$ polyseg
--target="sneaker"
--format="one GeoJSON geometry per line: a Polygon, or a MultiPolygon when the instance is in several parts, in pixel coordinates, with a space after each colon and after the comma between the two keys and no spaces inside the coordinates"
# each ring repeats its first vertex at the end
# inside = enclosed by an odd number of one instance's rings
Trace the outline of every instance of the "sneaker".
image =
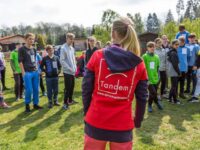
{"type": "Polygon", "coordinates": [[[28,104],[26,104],[25,111],[27,113],[31,112],[30,107],[30,105],[28,104]]]}
{"type": "Polygon", "coordinates": [[[158,108],[158,109],[163,110],[163,107],[160,101],[159,100],[157,104],[156,104],[158,108]]]}
{"type": "Polygon", "coordinates": [[[44,108],[38,105],[33,104],[35,105],[32,107],[36,110],[42,109],[44,108]]]}
{"type": "Polygon", "coordinates": [[[148,112],[151,113],[152,113],[153,109],[152,111],[152,106],[150,104],[148,107],[148,112]]]}
{"type": "Polygon", "coordinates": [[[198,99],[199,98],[193,97],[187,101],[191,103],[199,102],[198,99]]]}
{"type": "Polygon", "coordinates": [[[43,92],[42,96],[47,96],[47,93],[45,92],[43,92]]]}
{"type": "Polygon", "coordinates": [[[56,106],[60,106],[61,105],[57,102],[59,101],[54,101],[54,105],[56,106]]]}
{"type": "Polygon", "coordinates": [[[70,105],[77,104],[78,102],[74,100],[69,100],[68,103],[70,105]]]}
{"type": "Polygon", "coordinates": [[[53,106],[51,101],[48,106],[48,107],[50,110],[53,106]]]}
{"type": "Polygon", "coordinates": [[[25,98],[24,94],[23,96],[20,96],[19,99],[24,99],[25,98]]]}
{"type": "Polygon", "coordinates": [[[20,98],[16,98],[15,101],[18,102],[20,98]]]}
{"type": "Polygon", "coordinates": [[[174,104],[180,105],[181,104],[179,100],[175,100],[177,101],[174,101],[174,104]]]}
{"type": "Polygon", "coordinates": [[[184,99],[188,98],[183,94],[179,94],[179,97],[183,99],[184,99]]]}
{"type": "Polygon", "coordinates": [[[11,107],[4,102],[3,102],[1,103],[0,104],[0,108],[3,108],[6,109],[11,107]]]}
{"type": "Polygon", "coordinates": [[[65,104],[64,103],[63,108],[64,110],[68,110],[69,108],[69,106],[65,104]]]}

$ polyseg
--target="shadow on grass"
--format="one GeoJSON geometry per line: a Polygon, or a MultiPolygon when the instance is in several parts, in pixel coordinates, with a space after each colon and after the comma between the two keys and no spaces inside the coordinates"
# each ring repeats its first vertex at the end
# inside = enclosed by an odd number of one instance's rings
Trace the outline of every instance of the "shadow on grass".
{"type": "Polygon", "coordinates": [[[81,125],[83,122],[83,110],[81,109],[76,112],[74,112],[70,114],[69,115],[65,120],[64,123],[60,128],[60,133],[64,134],[65,132],[69,131],[72,126],[77,125],[81,125]]]}
{"type": "Polygon", "coordinates": [[[194,105],[186,103],[185,105],[180,105],[168,104],[168,102],[165,102],[166,106],[163,111],[156,110],[155,109],[153,113],[147,115],[149,116],[145,119],[144,120],[142,124],[142,128],[137,130],[136,131],[137,136],[140,138],[142,143],[147,144],[154,145],[154,141],[153,137],[158,133],[160,127],[163,122],[163,117],[168,116],[169,116],[169,124],[173,125],[175,128],[177,130],[181,132],[186,132],[186,130],[182,123],[185,121],[190,121],[194,120],[193,117],[193,115],[198,114],[200,113],[200,104],[194,105]]]}
{"type": "Polygon", "coordinates": [[[61,119],[62,115],[65,111],[61,109],[60,110],[51,116],[44,120],[40,123],[35,126],[30,128],[31,129],[28,129],[25,136],[24,141],[25,142],[33,141],[33,140],[37,139],[38,133],[49,126],[53,124],[58,122],[61,119]]]}
{"type": "MultiPolygon", "coordinates": [[[[0,114],[7,113],[11,113],[9,112],[15,111],[22,107],[24,107],[24,103],[22,102],[20,103],[19,103],[13,106],[10,106],[12,107],[8,109],[4,109],[0,110],[0,114]]],[[[9,103],[8,103],[9,105],[11,104],[9,103]]]]}
{"type": "MultiPolygon", "coordinates": [[[[0,125],[0,129],[7,128],[9,128],[5,131],[8,133],[11,133],[16,132],[21,128],[38,120],[42,118],[43,118],[43,116],[50,110],[48,109],[43,109],[41,110],[33,110],[29,113],[22,112],[18,115],[12,120],[7,123],[3,124],[0,125]],[[33,116],[32,114],[36,111],[37,111],[33,116]]],[[[43,106],[46,107],[48,106],[43,106]]]]}

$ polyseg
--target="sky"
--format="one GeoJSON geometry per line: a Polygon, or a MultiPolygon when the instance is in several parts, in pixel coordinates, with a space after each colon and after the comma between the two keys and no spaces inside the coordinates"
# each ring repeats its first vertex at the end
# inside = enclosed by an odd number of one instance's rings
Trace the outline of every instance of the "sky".
{"type": "Polygon", "coordinates": [[[92,26],[94,24],[98,24],[101,22],[101,18],[103,13],[106,9],[111,9],[117,12],[124,17],[128,13],[134,14],[139,12],[142,16],[144,22],[148,16],[148,13],[153,13],[154,11],[163,22],[166,16],[169,9],[171,9],[175,18],[177,18],[176,11],[176,6],[177,0],[0,0],[0,25],[9,26],[18,25],[22,23],[26,25],[33,25],[38,22],[51,22],[60,24],[65,23],[69,23],[73,24],[82,25],[86,27],[92,26]]]}

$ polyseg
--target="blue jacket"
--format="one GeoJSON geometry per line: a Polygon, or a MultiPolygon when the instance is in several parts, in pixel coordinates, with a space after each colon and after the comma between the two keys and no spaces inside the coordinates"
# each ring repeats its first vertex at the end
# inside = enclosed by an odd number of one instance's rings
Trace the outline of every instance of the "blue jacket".
{"type": "Polygon", "coordinates": [[[181,36],[184,36],[186,41],[186,44],[189,44],[189,42],[188,38],[190,34],[189,32],[185,30],[186,31],[180,32],[178,32],[176,36],[176,40],[177,39],[181,36]]]}
{"type": "Polygon", "coordinates": [[[185,46],[179,46],[178,51],[179,64],[179,68],[181,72],[187,72],[188,70],[188,64],[190,57],[190,49],[184,45],[185,46]]]}
{"type": "Polygon", "coordinates": [[[188,66],[194,66],[195,62],[197,58],[198,53],[200,49],[200,47],[196,44],[188,44],[187,46],[190,50],[189,58],[190,56],[188,66]]]}

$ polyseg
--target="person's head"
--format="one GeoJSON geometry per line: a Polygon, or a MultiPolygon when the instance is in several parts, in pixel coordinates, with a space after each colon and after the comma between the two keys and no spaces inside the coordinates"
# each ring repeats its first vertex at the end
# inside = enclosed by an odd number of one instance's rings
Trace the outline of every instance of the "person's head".
{"type": "Polygon", "coordinates": [[[110,47],[111,45],[111,41],[107,41],[106,43],[106,47],[110,47]]]}
{"type": "Polygon", "coordinates": [[[180,24],[179,27],[179,31],[182,32],[185,30],[185,25],[184,24],[180,24]]]}
{"type": "Polygon", "coordinates": [[[162,35],[162,40],[163,44],[168,44],[168,37],[166,35],[162,35]]]}
{"type": "Polygon", "coordinates": [[[50,57],[51,56],[54,54],[54,49],[52,45],[47,45],[46,47],[46,51],[50,57]]]}
{"type": "Polygon", "coordinates": [[[88,38],[88,42],[89,46],[90,49],[94,48],[96,43],[96,38],[92,36],[88,38]]]}
{"type": "Polygon", "coordinates": [[[32,33],[28,33],[25,35],[26,45],[31,47],[34,43],[35,41],[35,35],[32,33]]]}
{"type": "Polygon", "coordinates": [[[71,45],[69,46],[73,45],[75,37],[76,36],[72,33],[67,33],[66,36],[66,41],[67,45],[71,45]]]}
{"type": "Polygon", "coordinates": [[[148,42],[146,46],[149,53],[154,53],[155,49],[155,44],[156,46],[155,42],[149,41],[151,42],[148,42]]]}
{"type": "Polygon", "coordinates": [[[184,36],[180,36],[178,40],[179,40],[179,44],[180,46],[184,46],[185,44],[185,37],[184,36]]]}
{"type": "Polygon", "coordinates": [[[96,47],[99,49],[103,48],[101,46],[101,41],[97,41],[96,43],[96,47]]]}
{"type": "Polygon", "coordinates": [[[18,50],[21,46],[21,44],[20,43],[16,43],[15,46],[16,50],[18,50]]]}
{"type": "Polygon", "coordinates": [[[174,49],[178,49],[179,45],[179,40],[175,39],[174,39],[171,43],[172,48],[174,49]]]}
{"type": "Polygon", "coordinates": [[[196,39],[196,34],[192,33],[191,33],[188,38],[189,42],[190,43],[195,44],[196,42],[195,43],[196,39]]]}
{"type": "Polygon", "coordinates": [[[113,22],[111,35],[113,43],[115,44],[119,44],[122,48],[131,52],[138,56],[140,56],[140,46],[136,32],[134,28],[134,25],[132,21],[128,18],[120,18],[113,22]]]}
{"type": "Polygon", "coordinates": [[[160,38],[156,38],[154,42],[155,42],[156,46],[156,48],[161,48],[162,46],[162,39],[160,38]]]}

